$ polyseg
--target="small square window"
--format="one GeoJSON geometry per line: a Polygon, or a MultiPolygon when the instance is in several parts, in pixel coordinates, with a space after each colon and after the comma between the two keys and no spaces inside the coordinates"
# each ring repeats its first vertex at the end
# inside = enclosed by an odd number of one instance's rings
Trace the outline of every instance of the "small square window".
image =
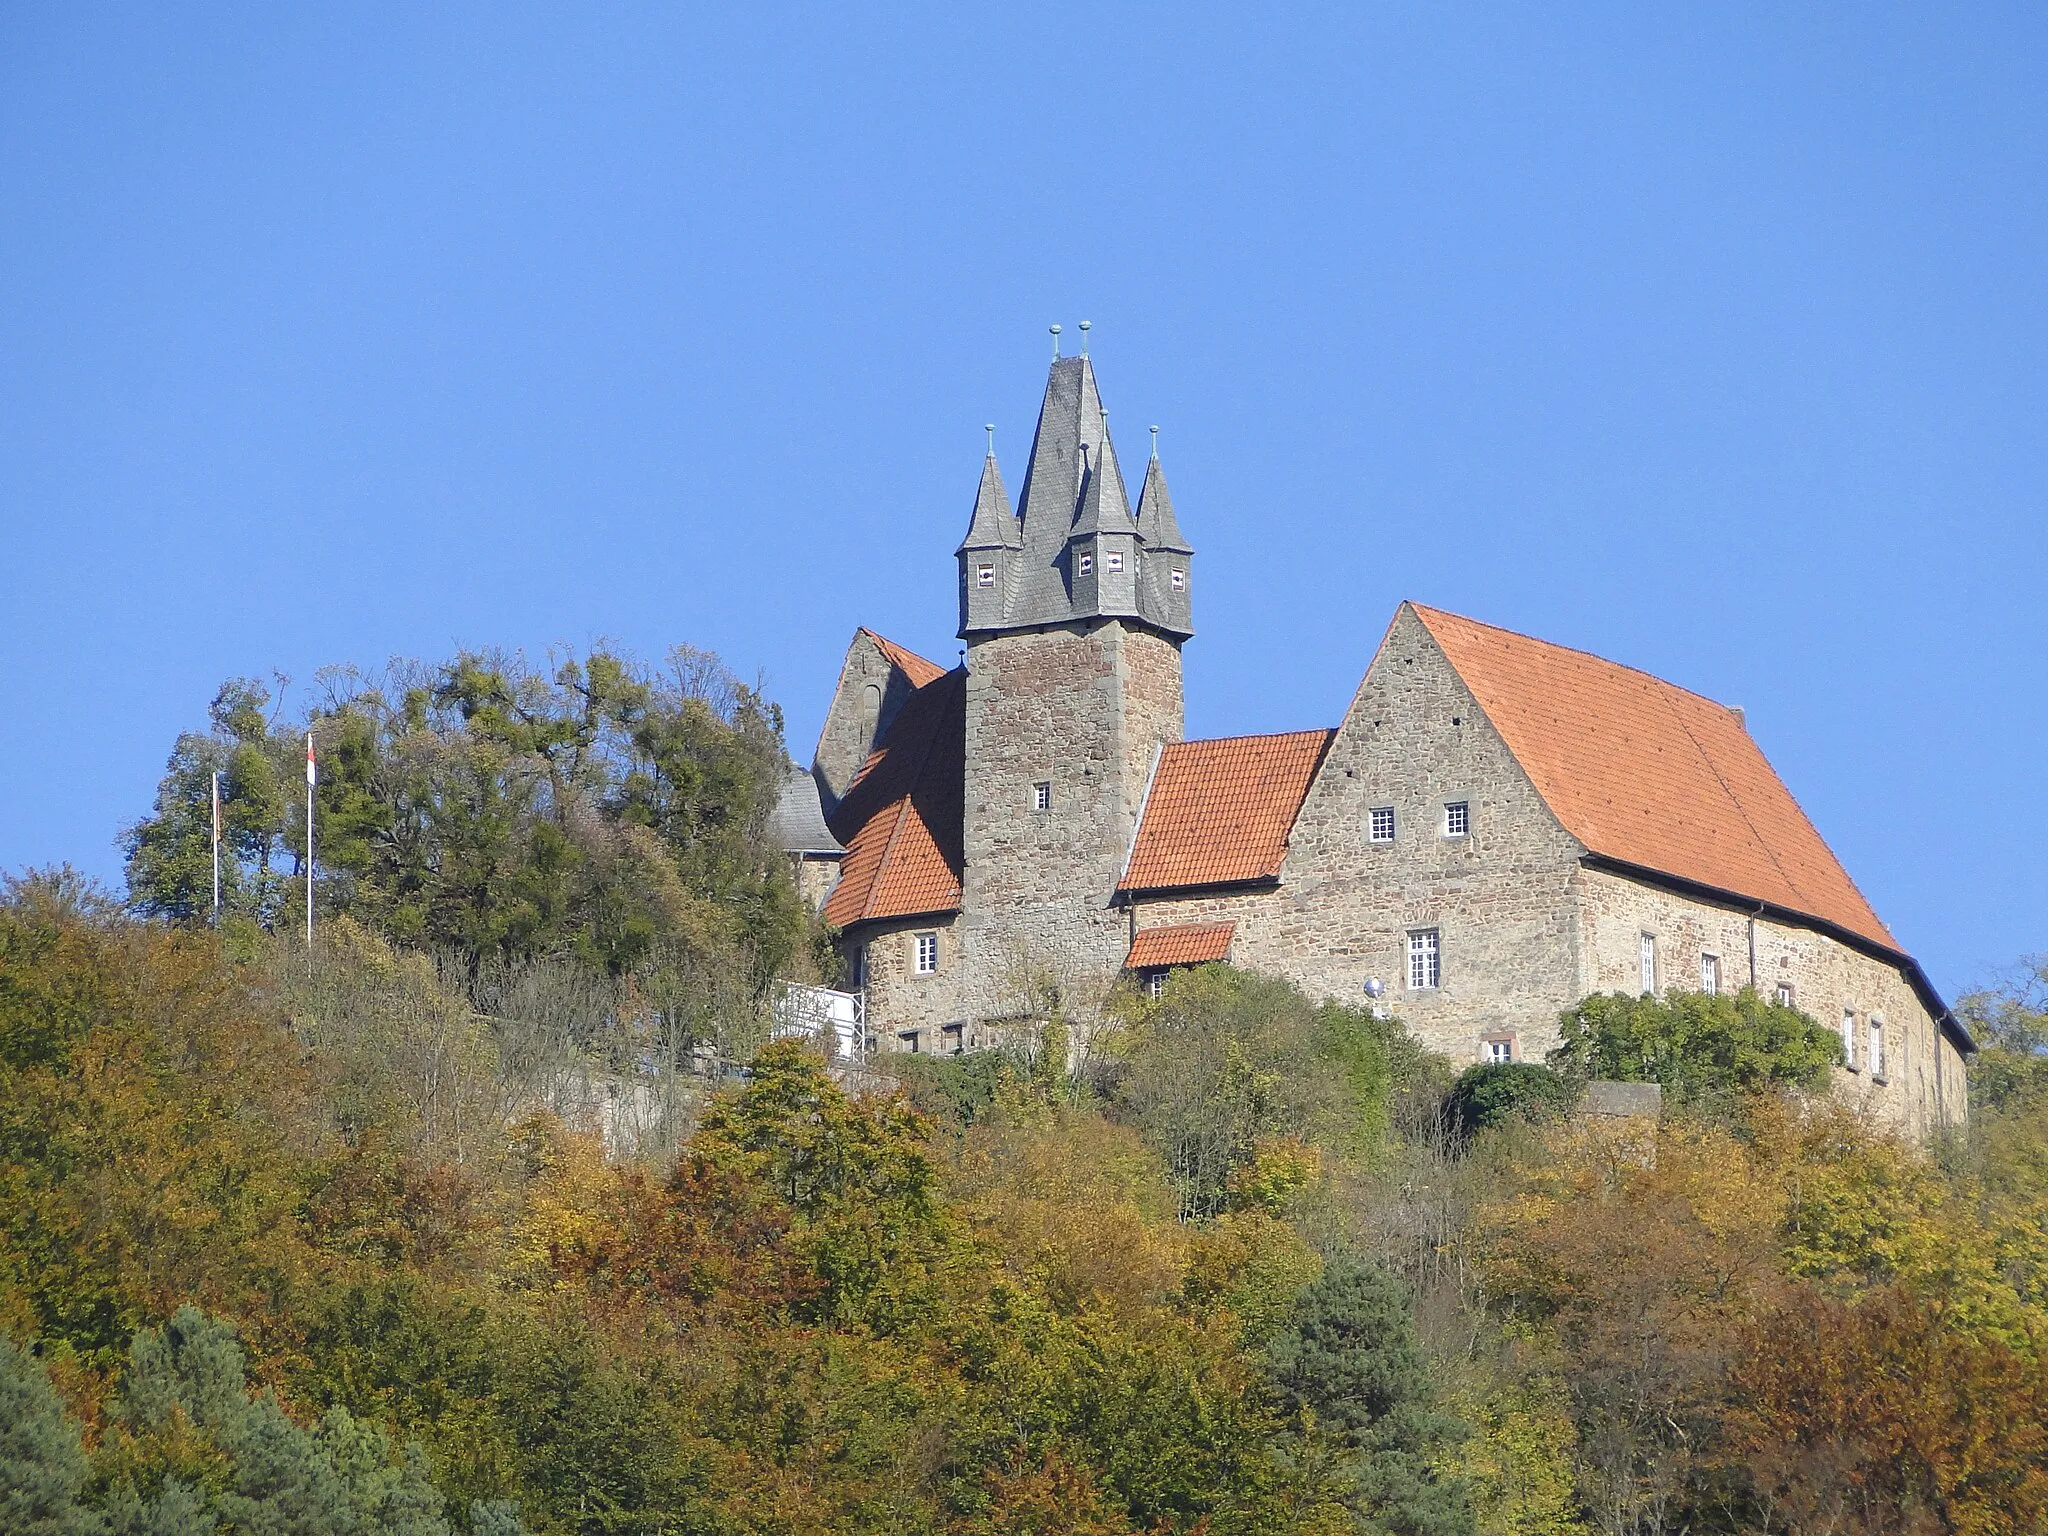
{"type": "Polygon", "coordinates": [[[1094,566],[1094,558],[1092,553],[1084,552],[1079,554],[1077,561],[1077,573],[1084,576],[1092,573],[1094,566]]]}
{"type": "Polygon", "coordinates": [[[1885,1039],[1885,1024],[1881,1018],[1873,1016],[1869,1021],[1868,1040],[1868,1061],[1871,1078],[1875,1081],[1884,1081],[1886,1074],[1885,1039]]]}
{"type": "Polygon", "coordinates": [[[992,588],[995,584],[995,568],[993,564],[980,564],[977,569],[977,586],[981,588],[992,588]]]}
{"type": "Polygon", "coordinates": [[[1171,571],[1170,581],[1172,590],[1177,591],[1183,591],[1186,587],[1186,571],[1176,568],[1171,571]]]}
{"type": "Polygon", "coordinates": [[[1408,982],[1410,990],[1430,990],[1440,986],[1440,947],[1438,929],[1411,931],[1407,937],[1408,961],[1408,982]]]}
{"type": "Polygon", "coordinates": [[[1444,835],[1453,839],[1469,835],[1469,804],[1465,802],[1452,802],[1445,805],[1444,835]]]}
{"type": "Polygon", "coordinates": [[[1369,814],[1369,841],[1376,843],[1392,843],[1395,838],[1395,814],[1394,807],[1374,807],[1369,814]]]}
{"type": "Polygon", "coordinates": [[[1700,990],[1708,996],[1718,995],[1720,977],[1718,956],[1703,953],[1700,962],[1700,990]]]}
{"type": "Polygon", "coordinates": [[[898,1037],[904,1048],[911,1053],[921,1053],[921,1032],[916,1030],[899,1032],[898,1037]]]}
{"type": "Polygon", "coordinates": [[[1783,1007],[1794,1007],[1795,992],[1792,983],[1782,981],[1776,984],[1774,995],[1777,1005],[1783,1007]]]}
{"type": "Polygon", "coordinates": [[[1049,781],[1039,781],[1032,786],[1032,803],[1034,811],[1043,812],[1050,811],[1052,804],[1052,787],[1049,781]]]}
{"type": "Polygon", "coordinates": [[[1642,933],[1639,939],[1639,990],[1642,994],[1654,996],[1657,989],[1657,943],[1654,934],[1642,933]]]}
{"type": "Polygon", "coordinates": [[[938,969],[938,937],[936,932],[925,932],[915,935],[914,968],[916,974],[927,975],[936,973],[938,969]]]}
{"type": "Polygon", "coordinates": [[[1104,566],[1107,571],[1118,572],[1124,570],[1124,555],[1122,551],[1104,551],[1104,566]]]}
{"type": "Polygon", "coordinates": [[[1840,1030],[1844,1064],[1851,1071],[1858,1070],[1856,1044],[1856,1015],[1852,1009],[1845,1009],[1841,1017],[1840,1030]]]}
{"type": "Polygon", "coordinates": [[[1485,1060],[1487,1064],[1498,1065],[1511,1063],[1514,1059],[1512,1038],[1491,1038],[1483,1042],[1485,1060]]]}

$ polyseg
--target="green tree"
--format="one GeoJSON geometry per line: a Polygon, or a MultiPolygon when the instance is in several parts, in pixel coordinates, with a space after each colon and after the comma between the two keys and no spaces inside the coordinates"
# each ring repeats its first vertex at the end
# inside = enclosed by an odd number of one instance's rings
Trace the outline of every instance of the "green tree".
{"type": "Polygon", "coordinates": [[[1320,1437],[1334,1450],[1354,1506],[1377,1527],[1407,1536],[1467,1536],[1475,1527],[1468,1494],[1461,1482],[1437,1475],[1442,1448],[1465,1435],[1465,1426],[1439,1411],[1431,1377],[1402,1287],[1382,1270],[1337,1261],[1302,1291],[1289,1324],[1266,1345],[1270,1374],[1286,1414],[1298,1427],[1297,1440],[1311,1444],[1320,1437]]]}
{"type": "Polygon", "coordinates": [[[1575,1097],[1573,1085],[1557,1072],[1533,1063],[1480,1063],[1463,1070],[1454,1083],[1446,1103],[1446,1112],[1457,1130],[1467,1136],[1516,1116],[1537,1120],[1550,1118],[1569,1109],[1575,1097]]]}
{"type": "Polygon", "coordinates": [[[1763,999],[1751,988],[1732,996],[1673,991],[1661,998],[1618,993],[1590,996],[1560,1015],[1562,1042],[1549,1061],[1569,1078],[1658,1082],[1676,1103],[1725,1107],[1738,1097],[1781,1086],[1815,1089],[1825,1084],[1829,1068],[1841,1062],[1840,1036],[1789,1005],[1763,999]]]}
{"type": "Polygon", "coordinates": [[[68,1416],[38,1360],[0,1335],[0,1528],[14,1536],[93,1536],[101,1524],[78,1500],[88,1470],[77,1422],[68,1416]]]}

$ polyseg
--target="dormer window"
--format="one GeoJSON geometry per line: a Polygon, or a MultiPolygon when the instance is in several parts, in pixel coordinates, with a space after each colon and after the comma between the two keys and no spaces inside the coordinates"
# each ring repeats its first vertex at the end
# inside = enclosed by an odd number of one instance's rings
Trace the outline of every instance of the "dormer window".
{"type": "Polygon", "coordinates": [[[1106,551],[1104,555],[1105,569],[1111,572],[1118,572],[1124,570],[1124,556],[1122,551],[1106,551]]]}
{"type": "Polygon", "coordinates": [[[1078,555],[1077,564],[1077,574],[1084,576],[1093,573],[1094,561],[1093,553],[1083,552],[1078,555]]]}
{"type": "Polygon", "coordinates": [[[1176,568],[1171,571],[1170,582],[1173,591],[1183,591],[1186,587],[1186,570],[1176,568]]]}
{"type": "Polygon", "coordinates": [[[995,584],[995,568],[993,564],[984,563],[978,566],[976,576],[977,586],[981,588],[992,588],[995,584]]]}

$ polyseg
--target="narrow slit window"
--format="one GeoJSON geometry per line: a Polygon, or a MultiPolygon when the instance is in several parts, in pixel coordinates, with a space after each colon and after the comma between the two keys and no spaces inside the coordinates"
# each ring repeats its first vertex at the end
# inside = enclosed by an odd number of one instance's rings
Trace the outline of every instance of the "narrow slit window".
{"type": "Polygon", "coordinates": [[[1700,962],[1700,990],[1708,996],[1718,995],[1720,982],[1719,956],[1703,953],[1700,962]]]}
{"type": "Polygon", "coordinates": [[[1840,1030],[1844,1064],[1851,1071],[1857,1070],[1856,1033],[1856,1015],[1852,1009],[1844,1009],[1841,1019],[1840,1030]]]}
{"type": "Polygon", "coordinates": [[[1440,987],[1441,963],[1439,933],[1437,929],[1411,931],[1408,935],[1408,977],[1410,990],[1429,990],[1440,987]]]}
{"type": "Polygon", "coordinates": [[[1395,816],[1394,807],[1374,807],[1369,814],[1369,840],[1375,843],[1392,843],[1395,838],[1395,816]]]}
{"type": "Polygon", "coordinates": [[[1885,1036],[1885,1023],[1880,1017],[1872,1017],[1869,1023],[1869,1037],[1868,1058],[1871,1078],[1876,1081],[1883,1081],[1886,1075],[1885,1036]]]}
{"type": "Polygon", "coordinates": [[[1032,803],[1034,811],[1043,812],[1050,811],[1052,804],[1052,787],[1050,781],[1039,781],[1032,786],[1032,803]]]}
{"type": "Polygon", "coordinates": [[[1654,934],[1642,933],[1639,940],[1639,991],[1643,994],[1654,996],[1657,990],[1657,942],[1654,934]]]}

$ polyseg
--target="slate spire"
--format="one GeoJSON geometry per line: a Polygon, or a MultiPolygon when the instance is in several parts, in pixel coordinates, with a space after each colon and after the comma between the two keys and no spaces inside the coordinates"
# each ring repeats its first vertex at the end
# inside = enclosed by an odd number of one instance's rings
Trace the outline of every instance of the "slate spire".
{"type": "Polygon", "coordinates": [[[1012,511],[993,448],[992,441],[985,459],[969,529],[956,553],[959,566],[960,635],[999,627],[1015,585],[1022,540],[1020,525],[1012,511]]]}
{"type": "Polygon", "coordinates": [[[1162,465],[1157,456],[1156,444],[1141,491],[1136,523],[1142,548],[1143,571],[1140,586],[1141,615],[1169,632],[1184,635],[1192,634],[1191,614],[1192,552],[1177,522],[1162,465]]]}

